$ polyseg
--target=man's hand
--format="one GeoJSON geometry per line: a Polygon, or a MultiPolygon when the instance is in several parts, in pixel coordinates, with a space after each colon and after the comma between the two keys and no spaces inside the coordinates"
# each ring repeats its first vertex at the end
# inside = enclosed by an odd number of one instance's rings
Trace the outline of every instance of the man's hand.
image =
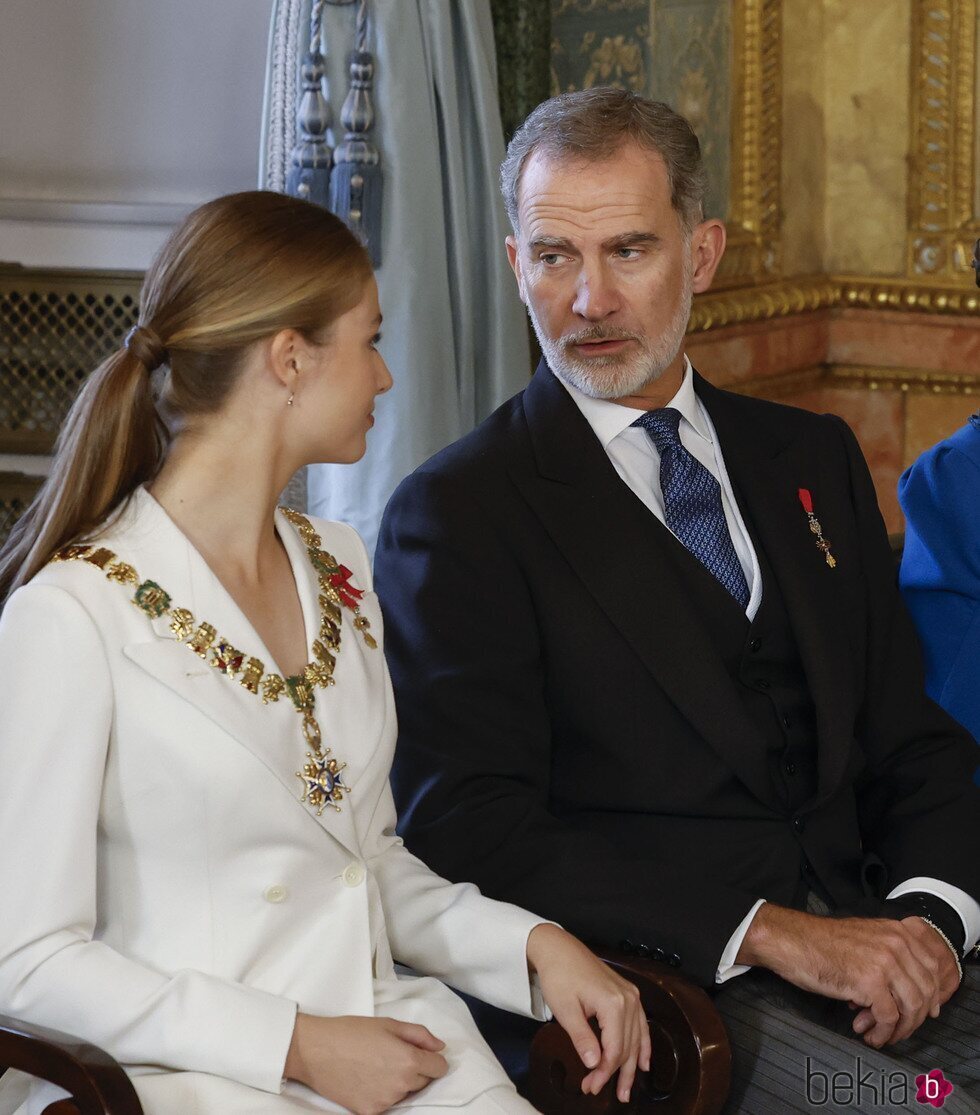
{"type": "Polygon", "coordinates": [[[527,955],[530,969],[537,972],[544,997],[559,1024],[566,1030],[585,1066],[591,1070],[582,1081],[582,1092],[597,1094],[618,1069],[617,1099],[624,1103],[629,1102],[637,1068],[649,1072],[651,1051],[649,1029],[636,986],[617,975],[577,939],[555,925],[544,923],[532,929],[527,942],[527,955]],[[588,1024],[591,1017],[596,1017],[601,1032],[601,1044],[588,1024]]]}
{"type": "MultiPolygon", "coordinates": [[[[919,916],[912,916],[903,920],[899,923],[908,929],[915,942],[915,948],[921,948],[923,953],[930,952],[937,956],[939,967],[939,1000],[929,1011],[929,1016],[938,1018],[941,1005],[947,1001],[958,988],[960,981],[960,972],[949,946],[936,930],[919,916]]],[[[859,1011],[854,1020],[854,1028],[857,1033],[864,1034],[872,1030],[875,1024],[875,1019],[870,1009],[852,1001],[851,1006],[859,1011]]],[[[909,1033],[890,1039],[896,1041],[915,1031],[914,1027],[909,1033]]]]}
{"type": "Polygon", "coordinates": [[[928,1016],[937,1017],[940,1008],[956,990],[959,980],[954,957],[938,933],[916,916],[899,921],[879,919],[820,917],[766,903],[759,908],[739,951],[737,962],[765,967],[800,988],[850,1003],[858,1011],[853,1024],[855,1032],[874,1048],[902,1040],[914,1032],[928,1016]]]}

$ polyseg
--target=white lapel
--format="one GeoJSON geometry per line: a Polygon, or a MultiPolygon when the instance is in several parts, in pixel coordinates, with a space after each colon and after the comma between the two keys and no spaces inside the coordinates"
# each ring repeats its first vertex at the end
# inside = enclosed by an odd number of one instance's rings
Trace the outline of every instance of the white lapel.
{"type": "MultiPolygon", "coordinates": [[[[246,747],[286,789],[292,802],[283,801],[283,807],[303,810],[311,819],[353,853],[359,852],[354,819],[355,802],[349,797],[342,802],[340,812],[328,807],[321,815],[300,800],[303,785],[297,774],[306,761],[307,746],[302,731],[302,719],[285,693],[274,703],[264,704],[260,696],[246,691],[237,679],[223,673],[177,639],[167,615],[154,618],[144,616],[147,637],[127,644],[123,649],[126,656],[246,747]]],[[[261,639],[194,547],[149,494],[140,489],[134,497],[132,525],[105,541],[117,552],[118,559],[134,564],[140,577],[158,583],[171,597],[173,606],[191,610],[195,626],[206,621],[243,654],[261,659],[267,673],[278,669],[261,639]]],[[[318,586],[301,543],[297,554],[295,529],[278,515],[278,527],[291,562],[304,617],[308,649],[319,628],[318,586]]],[[[342,652],[356,632],[345,624],[342,652]]],[[[317,718],[323,726],[321,693],[317,693],[317,718]]],[[[324,730],[324,746],[332,746],[328,731],[324,730]]],[[[335,757],[342,761],[346,757],[335,750],[335,757]]]]}

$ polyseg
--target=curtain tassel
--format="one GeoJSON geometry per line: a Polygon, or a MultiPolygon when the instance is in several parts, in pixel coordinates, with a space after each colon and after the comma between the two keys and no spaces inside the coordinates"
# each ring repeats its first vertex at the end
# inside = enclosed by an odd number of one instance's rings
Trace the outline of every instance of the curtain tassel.
{"type": "Polygon", "coordinates": [[[362,0],[357,18],[356,45],[350,64],[350,88],[341,111],[341,123],[345,130],[344,141],[336,147],[330,185],[330,208],[364,241],[374,267],[379,267],[381,262],[382,203],[383,181],[379,152],[367,135],[374,125],[374,109],[372,99],[374,60],[372,54],[366,50],[366,1],[362,0]]]}
{"type": "Polygon", "coordinates": [[[286,182],[286,193],[328,207],[330,191],[330,171],[332,160],[332,152],[325,136],[331,122],[331,110],[323,91],[324,59],[319,50],[312,49],[304,58],[301,69],[302,92],[297,112],[298,141],[292,150],[286,182]]]}

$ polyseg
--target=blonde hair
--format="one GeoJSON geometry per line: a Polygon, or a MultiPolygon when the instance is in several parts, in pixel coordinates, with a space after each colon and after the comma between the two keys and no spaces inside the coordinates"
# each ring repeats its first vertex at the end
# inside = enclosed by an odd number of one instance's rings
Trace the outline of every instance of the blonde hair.
{"type": "Polygon", "coordinates": [[[320,206],[272,192],[250,191],[218,198],[194,210],[173,232],[145,275],[138,322],[124,347],[108,357],[86,380],[60,431],[50,474],[34,501],[15,526],[0,555],[0,606],[12,590],[27,582],[62,546],[90,536],[140,485],[157,475],[172,436],[157,405],[150,373],[166,364],[159,406],[174,423],[219,410],[237,380],[247,347],[287,327],[312,340],[322,340],[329,325],[357,304],[371,271],[367,252],[343,222],[320,206]]]}

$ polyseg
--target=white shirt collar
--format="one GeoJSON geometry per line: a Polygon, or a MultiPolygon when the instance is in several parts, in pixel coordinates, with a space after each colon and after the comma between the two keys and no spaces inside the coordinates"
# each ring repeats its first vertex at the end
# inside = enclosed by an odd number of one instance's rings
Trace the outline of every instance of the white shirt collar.
{"type": "MultiPolygon", "coordinates": [[[[617,437],[631,426],[634,421],[645,411],[641,408],[634,408],[607,400],[592,398],[556,374],[556,378],[562,383],[595,433],[604,449],[617,437]]],[[[675,395],[666,405],[679,411],[682,417],[699,436],[709,443],[713,443],[712,432],[707,422],[694,389],[692,364],[685,355],[684,362],[684,374],[681,385],[675,395]]]]}

